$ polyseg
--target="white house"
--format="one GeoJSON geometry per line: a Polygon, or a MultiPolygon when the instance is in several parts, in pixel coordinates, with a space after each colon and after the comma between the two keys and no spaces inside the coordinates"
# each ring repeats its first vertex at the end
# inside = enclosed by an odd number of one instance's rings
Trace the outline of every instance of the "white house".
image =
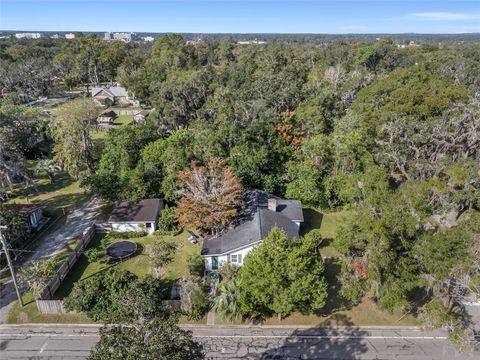
{"type": "Polygon", "coordinates": [[[111,215],[108,221],[111,225],[113,231],[119,232],[142,231],[148,234],[152,234],[158,227],[158,218],[160,213],[164,206],[163,200],[159,199],[147,199],[136,202],[126,201],[118,201],[114,203],[111,215]]]}
{"type": "Polygon", "coordinates": [[[277,227],[283,229],[286,233],[289,239],[299,237],[300,224],[304,221],[301,201],[295,200],[286,200],[259,190],[248,191],[245,197],[246,203],[246,209],[236,221],[236,225],[220,236],[204,240],[202,248],[202,254],[205,259],[205,267],[207,271],[217,270],[220,267],[226,264],[231,263],[241,266],[246,255],[266,237],[272,228],[277,227]]]}

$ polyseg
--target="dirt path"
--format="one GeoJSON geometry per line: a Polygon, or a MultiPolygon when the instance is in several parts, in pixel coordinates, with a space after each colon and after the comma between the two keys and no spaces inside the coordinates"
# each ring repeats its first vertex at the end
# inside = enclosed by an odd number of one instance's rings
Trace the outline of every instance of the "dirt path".
{"type": "MultiPolygon", "coordinates": [[[[59,228],[53,232],[44,236],[31,256],[25,258],[19,268],[26,266],[33,260],[38,260],[44,258],[48,258],[53,255],[67,243],[75,238],[87,228],[92,221],[99,216],[102,203],[98,198],[92,198],[80,207],[67,216],[66,222],[59,228]]],[[[16,295],[12,281],[10,281],[0,286],[0,323],[4,323],[8,312],[16,299],[16,295]]]]}

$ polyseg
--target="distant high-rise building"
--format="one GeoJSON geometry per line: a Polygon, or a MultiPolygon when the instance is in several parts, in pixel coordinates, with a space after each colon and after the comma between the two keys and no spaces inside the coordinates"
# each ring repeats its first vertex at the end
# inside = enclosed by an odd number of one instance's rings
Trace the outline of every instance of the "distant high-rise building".
{"type": "Polygon", "coordinates": [[[65,39],[69,39],[70,40],[75,38],[75,34],[71,33],[67,33],[66,35],[65,33],[65,39]]]}
{"type": "Polygon", "coordinates": [[[151,42],[155,41],[155,38],[151,36],[145,36],[147,37],[143,37],[142,40],[146,42],[151,42]]]}
{"type": "Polygon", "coordinates": [[[119,32],[111,33],[113,32],[106,32],[103,39],[106,41],[119,40],[119,41],[130,42],[136,39],[136,35],[135,33],[119,32]]]}
{"type": "Polygon", "coordinates": [[[41,38],[42,35],[39,33],[16,33],[15,36],[18,39],[36,39],[41,38]]]}

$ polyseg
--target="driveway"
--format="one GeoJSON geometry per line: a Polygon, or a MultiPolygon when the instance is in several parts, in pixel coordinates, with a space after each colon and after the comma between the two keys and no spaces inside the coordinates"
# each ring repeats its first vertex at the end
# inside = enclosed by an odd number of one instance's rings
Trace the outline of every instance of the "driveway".
{"type": "MultiPolygon", "coordinates": [[[[100,199],[96,198],[92,198],[80,207],[67,216],[66,222],[54,232],[47,234],[40,240],[35,252],[32,252],[30,256],[25,257],[17,269],[27,266],[33,260],[37,260],[50,257],[56,253],[64,245],[75,238],[86,229],[87,229],[91,221],[98,217],[102,203],[100,199]]],[[[4,323],[9,310],[17,298],[12,280],[0,286],[0,323],[4,323]]]]}

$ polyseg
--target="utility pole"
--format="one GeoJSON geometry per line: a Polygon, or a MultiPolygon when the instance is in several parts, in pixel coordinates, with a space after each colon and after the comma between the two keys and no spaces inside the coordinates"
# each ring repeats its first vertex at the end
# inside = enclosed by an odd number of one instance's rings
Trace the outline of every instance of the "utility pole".
{"type": "Polygon", "coordinates": [[[13,265],[11,261],[10,256],[5,238],[2,232],[2,230],[7,229],[7,226],[1,226],[0,224],[0,240],[3,246],[7,261],[11,274],[13,282],[17,295],[19,301],[22,307],[24,306],[23,301],[16,279],[13,265]]]}

